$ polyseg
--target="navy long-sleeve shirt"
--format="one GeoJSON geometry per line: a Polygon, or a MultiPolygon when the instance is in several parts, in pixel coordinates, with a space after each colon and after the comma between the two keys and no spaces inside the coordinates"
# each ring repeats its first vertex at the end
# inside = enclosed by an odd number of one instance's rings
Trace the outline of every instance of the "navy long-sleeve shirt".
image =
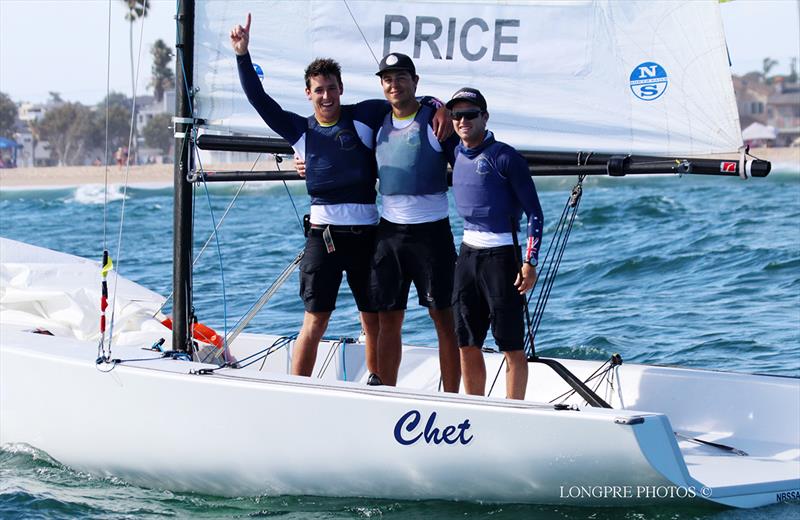
{"type": "Polygon", "coordinates": [[[526,260],[532,259],[537,260],[543,231],[543,214],[536,190],[525,159],[511,146],[495,140],[492,132],[487,132],[485,139],[476,148],[467,148],[461,142],[457,148],[457,154],[453,171],[453,190],[458,213],[465,219],[464,229],[493,233],[515,232],[523,211],[527,216],[527,235],[526,260]]]}

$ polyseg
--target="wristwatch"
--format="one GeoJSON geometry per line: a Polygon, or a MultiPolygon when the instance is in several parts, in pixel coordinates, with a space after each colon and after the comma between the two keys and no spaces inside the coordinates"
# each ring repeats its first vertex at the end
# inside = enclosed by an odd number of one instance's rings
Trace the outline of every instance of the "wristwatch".
{"type": "Polygon", "coordinates": [[[531,266],[536,267],[538,266],[538,259],[532,257],[525,262],[531,265],[531,266]]]}

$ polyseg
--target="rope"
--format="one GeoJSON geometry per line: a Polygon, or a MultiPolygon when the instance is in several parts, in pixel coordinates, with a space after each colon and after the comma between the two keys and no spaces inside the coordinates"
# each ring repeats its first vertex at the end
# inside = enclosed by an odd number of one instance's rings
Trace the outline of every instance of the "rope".
{"type": "Polygon", "coordinates": [[[101,269],[101,274],[102,278],[101,285],[100,316],[100,335],[97,350],[97,359],[104,359],[105,353],[106,319],[106,312],[108,301],[107,278],[107,271],[105,268],[108,262],[109,256],[107,242],[107,218],[108,196],[108,171],[109,127],[110,109],[109,110],[110,95],[111,17],[111,0],[109,0],[108,5],[107,36],[107,78],[106,101],[105,130],[105,144],[104,189],[103,218],[103,237],[102,241],[103,247],[103,259],[101,269]]]}
{"type": "Polygon", "coordinates": [[[363,32],[354,15],[351,10],[347,0],[344,0],[344,3],[353,21],[362,37],[363,40],[374,60],[379,65],[380,60],[378,60],[369,43],[363,32]]]}
{"type": "MultiPolygon", "coordinates": [[[[114,272],[114,290],[112,298],[112,303],[111,318],[109,328],[107,353],[104,351],[101,356],[106,360],[111,356],[113,337],[114,320],[116,309],[119,268],[121,261],[122,240],[124,225],[124,219],[130,169],[130,160],[131,154],[129,153],[126,159],[123,193],[120,214],[120,219],[117,242],[116,258],[117,260],[117,268],[114,272]]],[[[132,143],[134,138],[134,126],[136,110],[136,87],[138,83],[141,61],[141,55],[143,39],[144,23],[147,13],[147,5],[145,2],[143,14],[140,18],[141,23],[139,39],[138,52],[132,97],[131,119],[128,143],[128,149],[130,153],[132,143]]]]}
{"type": "MultiPolygon", "coordinates": [[[[237,191],[229,203],[215,228],[206,240],[198,254],[195,257],[192,263],[192,267],[196,266],[197,263],[215,235],[221,227],[230,210],[233,206],[247,182],[248,181],[243,181],[240,185],[237,191]]],[[[171,299],[175,291],[171,291],[163,303],[153,315],[153,317],[157,316],[163,309],[171,299]]],[[[259,156],[256,160],[257,163],[261,155],[260,153],[259,156]]],[[[255,167],[255,163],[254,163],[251,170],[255,167]]]]}
{"type": "MultiPolygon", "coordinates": [[[[523,297],[526,327],[525,341],[523,346],[528,360],[536,358],[534,340],[537,332],[558,271],[577,212],[582,192],[582,183],[587,175],[579,175],[577,184],[573,188],[568,199],[563,208],[560,218],[541,265],[543,266],[527,298],[523,297]],[[532,319],[529,310],[530,301],[538,285],[540,289],[532,319]],[[542,285],[538,283],[543,280],[542,285]]],[[[506,362],[505,357],[502,358],[487,395],[491,395],[499,376],[506,362]]],[[[515,257],[518,253],[519,245],[515,228],[512,221],[512,234],[515,250],[515,257]]],[[[521,278],[521,258],[518,257],[519,273],[521,278]]],[[[583,161],[585,165],[592,153],[588,153],[583,161]]],[[[578,162],[580,166],[582,154],[578,152],[578,162]]]]}
{"type": "MultiPolygon", "coordinates": [[[[226,287],[224,275],[224,267],[219,239],[219,234],[215,231],[218,227],[215,218],[205,174],[197,147],[192,147],[196,159],[199,166],[199,173],[206,197],[210,214],[212,225],[215,230],[212,234],[215,240],[219,265],[222,289],[223,307],[223,338],[227,338],[227,306],[226,287]]],[[[192,143],[196,138],[196,128],[192,127],[192,143]]],[[[222,347],[227,350],[227,341],[222,347]]]]}
{"type": "MultiPolygon", "coordinates": [[[[286,181],[282,180],[283,185],[286,191],[295,213],[297,220],[302,232],[304,233],[304,229],[302,221],[300,217],[299,212],[291,194],[286,181]]],[[[280,163],[282,162],[282,158],[278,154],[274,154],[274,158],[276,163],[276,167],[279,172],[282,171],[280,167],[280,163]]]]}
{"type": "Polygon", "coordinates": [[[103,249],[107,252],[107,216],[108,194],[109,153],[109,129],[110,107],[110,75],[111,53],[111,22],[112,0],[108,0],[107,41],[107,77],[106,100],[105,131],[104,176],[104,193],[103,216],[103,249]]]}
{"type": "MultiPolygon", "coordinates": [[[[225,368],[243,369],[261,360],[266,361],[266,357],[284,347],[288,346],[292,341],[296,339],[297,334],[286,336],[284,336],[277,339],[269,346],[234,363],[228,363],[218,368],[218,369],[225,368]]],[[[263,370],[263,363],[262,366],[259,370],[263,370]]]]}
{"type": "MultiPolygon", "coordinates": [[[[191,264],[194,266],[212,238],[215,240],[219,263],[223,297],[223,338],[227,336],[227,302],[226,285],[224,275],[224,265],[222,257],[218,231],[222,223],[222,219],[217,223],[214,213],[203,167],[197,148],[191,147],[193,153],[189,156],[196,160],[199,167],[200,176],[204,189],[212,222],[213,231],[200,252],[191,264]]],[[[186,100],[189,106],[189,111],[194,117],[193,99],[188,87],[182,41],[178,41],[177,49],[178,61],[180,65],[180,71],[184,79],[183,83],[186,93],[186,100]]],[[[182,146],[187,147],[196,140],[197,129],[193,126],[184,138],[182,146]]],[[[243,182],[233,199],[224,212],[223,219],[227,214],[243,188],[245,183],[243,182]]],[[[171,293],[156,313],[160,312],[174,293],[171,293]]],[[[192,220],[194,223],[196,204],[192,203],[192,220]]],[[[195,320],[193,308],[190,317],[193,325],[195,320]]],[[[193,185],[193,198],[197,195],[193,185]]],[[[259,158],[254,162],[253,169],[259,158]]],[[[175,308],[173,314],[179,310],[175,308]]]]}
{"type": "MultiPolygon", "coordinates": [[[[609,386],[612,392],[614,389],[614,375],[616,372],[617,389],[620,401],[622,404],[621,385],[617,371],[619,367],[623,364],[623,358],[618,354],[614,354],[583,381],[587,384],[598,378],[599,378],[595,386],[592,390],[597,394],[597,391],[604,382],[609,386]]],[[[552,403],[559,401],[562,403],[566,401],[576,393],[576,389],[571,389],[551,399],[548,403],[552,403]]]]}
{"type": "MultiPolygon", "coordinates": [[[[526,339],[525,350],[529,358],[535,357],[534,339],[542,320],[544,310],[549,299],[577,214],[582,196],[582,184],[586,176],[581,174],[565,205],[545,257],[542,270],[544,274],[537,279],[537,283],[543,279],[533,314],[533,326],[526,339]]],[[[533,289],[527,299],[526,308],[527,308],[534,293],[533,289]]]]}
{"type": "Polygon", "coordinates": [[[335,357],[336,351],[340,344],[344,344],[344,339],[331,342],[331,345],[327,353],[324,361],[318,372],[317,377],[319,380],[324,375],[331,363],[335,357]]]}

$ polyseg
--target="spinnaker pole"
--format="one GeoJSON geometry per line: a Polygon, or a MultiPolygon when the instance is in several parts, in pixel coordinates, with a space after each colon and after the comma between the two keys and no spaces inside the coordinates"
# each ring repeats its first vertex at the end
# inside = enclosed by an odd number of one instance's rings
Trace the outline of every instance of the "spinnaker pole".
{"type": "Polygon", "coordinates": [[[180,0],[177,16],[176,67],[176,115],[174,127],[175,137],[173,232],[173,291],[172,330],[173,350],[191,353],[192,289],[192,237],[193,233],[192,210],[192,185],[187,179],[191,169],[192,154],[191,145],[191,136],[193,128],[192,98],[193,88],[194,0],[180,0]]]}

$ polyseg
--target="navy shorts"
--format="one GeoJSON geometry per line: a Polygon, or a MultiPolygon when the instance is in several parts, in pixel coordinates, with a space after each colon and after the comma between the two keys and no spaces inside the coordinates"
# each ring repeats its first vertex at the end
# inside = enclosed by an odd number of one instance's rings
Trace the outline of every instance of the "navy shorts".
{"type": "Polygon", "coordinates": [[[382,311],[404,310],[407,306],[408,294],[411,282],[415,285],[421,306],[436,309],[445,309],[452,306],[454,268],[456,255],[449,220],[446,218],[435,222],[416,224],[397,224],[381,219],[378,228],[373,268],[372,290],[378,309],[382,311]]]}
{"type": "Polygon", "coordinates": [[[456,267],[454,296],[456,329],[459,345],[483,347],[490,324],[497,347],[502,351],[522,350],[524,346],[524,313],[525,297],[519,293],[514,283],[519,272],[518,262],[513,246],[506,246],[478,249],[462,244],[456,267]]]}
{"type": "Polygon", "coordinates": [[[334,310],[337,297],[344,272],[358,308],[362,312],[376,312],[370,290],[370,277],[375,235],[377,226],[331,226],[333,243],[335,251],[328,253],[322,236],[324,229],[311,228],[306,241],[305,252],[300,264],[300,296],[304,303],[307,312],[328,312],[334,310]]]}

